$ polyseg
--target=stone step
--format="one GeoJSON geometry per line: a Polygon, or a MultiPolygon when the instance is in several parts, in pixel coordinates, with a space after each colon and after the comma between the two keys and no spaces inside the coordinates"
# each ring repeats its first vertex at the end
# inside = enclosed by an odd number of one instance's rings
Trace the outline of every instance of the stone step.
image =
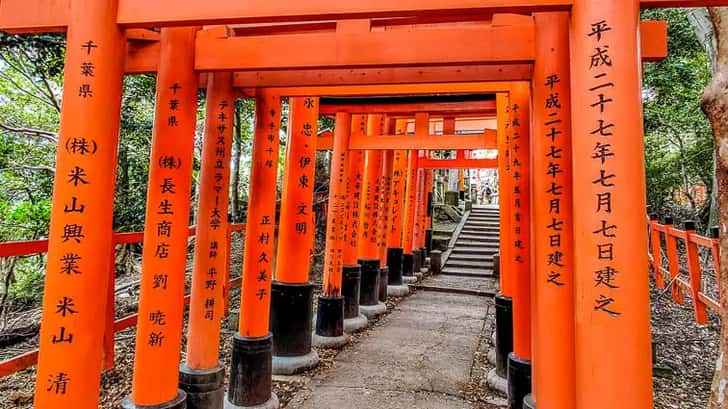
{"type": "Polygon", "coordinates": [[[500,225],[483,225],[470,223],[466,223],[463,227],[463,230],[479,231],[492,233],[499,234],[500,230],[500,225]]]}
{"type": "Polygon", "coordinates": [[[451,268],[447,267],[443,269],[441,274],[445,275],[449,275],[465,277],[493,277],[493,274],[491,270],[479,269],[461,268],[459,267],[455,268],[451,268]]]}
{"type": "Polygon", "coordinates": [[[450,268],[459,267],[476,270],[486,270],[493,271],[493,264],[492,260],[488,262],[469,260],[462,260],[458,259],[448,258],[447,262],[444,268],[450,268]]]}
{"type": "Polygon", "coordinates": [[[463,254],[480,255],[492,255],[499,252],[499,246],[458,246],[453,249],[451,253],[451,257],[455,255],[463,254]]]}
{"type": "Polygon", "coordinates": [[[450,259],[451,260],[466,260],[471,261],[488,262],[493,263],[493,254],[478,254],[456,253],[452,253],[448,259],[448,263],[450,259]]]}
{"type": "Polygon", "coordinates": [[[501,229],[488,227],[481,228],[465,225],[461,231],[461,233],[488,235],[499,235],[501,229]]]}
{"type": "Polygon", "coordinates": [[[486,221],[474,220],[468,219],[465,224],[466,225],[478,226],[483,227],[497,227],[501,224],[497,221],[486,221]]]}
{"type": "Polygon", "coordinates": [[[478,214],[470,213],[469,217],[471,218],[486,219],[491,219],[495,220],[500,219],[500,215],[498,214],[478,214]]]}
{"type": "Polygon", "coordinates": [[[485,243],[494,243],[492,242],[499,243],[499,237],[497,236],[484,235],[479,235],[461,234],[458,238],[456,244],[461,241],[471,241],[485,243]]]}

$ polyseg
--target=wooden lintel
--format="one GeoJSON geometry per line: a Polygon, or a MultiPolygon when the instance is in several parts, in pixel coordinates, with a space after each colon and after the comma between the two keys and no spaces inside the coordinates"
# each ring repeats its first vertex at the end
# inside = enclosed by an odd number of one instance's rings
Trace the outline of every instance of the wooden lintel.
{"type": "MultiPolygon", "coordinates": [[[[387,84],[365,85],[324,86],[304,87],[278,87],[270,88],[270,91],[286,97],[299,96],[368,96],[424,95],[429,94],[460,94],[477,93],[484,94],[488,93],[509,92],[512,82],[495,81],[489,82],[479,82],[434,83],[412,84],[387,84]]],[[[238,94],[242,97],[252,97],[256,95],[256,88],[242,88],[238,94]]]]}
{"type": "MultiPolygon", "coordinates": [[[[431,150],[472,150],[497,149],[496,138],[496,131],[488,129],[483,134],[469,135],[428,135],[424,136],[402,135],[351,136],[348,149],[353,150],[410,150],[414,149],[431,150]]],[[[329,132],[322,132],[317,139],[317,150],[331,150],[333,146],[333,134],[329,132]]]]}
{"type": "MultiPolygon", "coordinates": [[[[271,32],[265,23],[318,23],[340,20],[368,18],[373,19],[413,19],[437,22],[481,20],[497,13],[511,13],[528,14],[541,11],[569,11],[574,0],[410,0],[406,1],[370,0],[364,4],[355,1],[319,0],[302,2],[298,0],[240,1],[216,0],[199,1],[189,0],[119,0],[117,23],[127,27],[150,27],[233,24],[257,24],[258,33],[271,32]]],[[[70,0],[2,0],[0,4],[0,29],[9,32],[52,32],[65,31],[70,9],[70,0]]],[[[641,8],[656,8],[728,6],[728,0],[641,0],[641,8]]]]}
{"type": "Polygon", "coordinates": [[[424,169],[482,169],[497,168],[497,158],[495,159],[457,159],[453,160],[425,159],[420,159],[418,162],[418,167],[424,169]]]}
{"type": "Polygon", "coordinates": [[[509,26],[467,26],[460,28],[378,31],[354,31],[326,33],[277,35],[218,38],[198,34],[196,42],[195,68],[202,71],[228,70],[307,69],[385,67],[467,64],[490,64],[528,63],[533,62],[535,37],[533,23],[509,26]]]}
{"type": "Polygon", "coordinates": [[[492,64],[432,66],[362,68],[340,69],[336,68],[322,69],[277,70],[244,71],[234,73],[234,86],[239,88],[254,87],[326,86],[339,85],[441,83],[479,81],[486,79],[490,81],[522,81],[529,80],[532,76],[533,65],[529,63],[521,64],[492,64]]]}
{"type": "Polygon", "coordinates": [[[496,111],[495,100],[487,100],[485,101],[447,102],[423,103],[385,104],[320,104],[319,114],[323,115],[330,115],[340,112],[345,112],[353,114],[381,114],[407,116],[413,116],[418,112],[428,112],[431,116],[448,115],[458,116],[462,114],[481,114],[484,116],[492,116],[496,111]]]}

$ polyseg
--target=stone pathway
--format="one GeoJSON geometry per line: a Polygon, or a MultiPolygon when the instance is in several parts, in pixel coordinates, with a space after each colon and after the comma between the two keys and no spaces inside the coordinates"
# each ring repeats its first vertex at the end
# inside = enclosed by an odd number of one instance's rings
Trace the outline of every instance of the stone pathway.
{"type": "MultiPolygon", "coordinates": [[[[475,353],[478,349],[483,329],[489,327],[494,314],[492,298],[479,296],[423,291],[419,291],[398,304],[394,311],[372,328],[354,344],[346,348],[338,354],[334,367],[315,377],[288,403],[287,408],[330,409],[387,409],[391,408],[456,409],[475,408],[466,398],[467,383],[471,380],[475,353]]],[[[447,278],[437,277],[437,286],[449,285],[454,288],[462,287],[462,277],[450,277],[458,282],[448,283],[447,278]]],[[[492,288],[494,278],[472,278],[480,283],[470,283],[477,288],[492,288]]],[[[429,280],[423,282],[426,286],[429,280]]]]}

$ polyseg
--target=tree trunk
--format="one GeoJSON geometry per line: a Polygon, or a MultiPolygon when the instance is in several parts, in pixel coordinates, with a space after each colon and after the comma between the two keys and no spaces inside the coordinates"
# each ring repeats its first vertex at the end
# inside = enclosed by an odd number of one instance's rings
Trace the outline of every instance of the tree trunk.
{"type": "MultiPolygon", "coordinates": [[[[712,71],[715,72],[717,63],[717,48],[716,39],[710,15],[705,7],[690,9],[687,13],[687,17],[689,22],[692,26],[698,40],[704,49],[707,55],[711,65],[712,71]]],[[[714,153],[714,173],[711,183],[710,194],[708,198],[710,202],[708,221],[705,231],[707,236],[712,226],[718,225],[718,199],[717,166],[717,155],[714,153]]]]}
{"type": "Polygon", "coordinates": [[[240,103],[236,103],[234,123],[235,131],[234,136],[231,169],[231,207],[232,217],[235,222],[240,222],[241,217],[240,212],[240,198],[239,194],[240,180],[240,163],[242,155],[242,127],[241,108],[240,103]]]}
{"type": "Polygon", "coordinates": [[[721,315],[721,328],[720,351],[713,383],[709,409],[728,409],[728,351],[728,286],[728,233],[728,186],[728,95],[725,91],[728,87],[728,8],[708,8],[714,31],[717,47],[716,61],[712,80],[705,89],[702,102],[702,108],[711,124],[713,130],[716,153],[716,165],[718,208],[720,236],[720,272],[719,276],[720,303],[724,312],[721,315]]]}

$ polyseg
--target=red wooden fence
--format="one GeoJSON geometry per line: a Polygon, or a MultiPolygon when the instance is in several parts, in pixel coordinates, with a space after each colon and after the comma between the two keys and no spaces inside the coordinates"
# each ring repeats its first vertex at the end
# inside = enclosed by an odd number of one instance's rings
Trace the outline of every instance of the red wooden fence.
{"type": "Polygon", "coordinates": [[[675,227],[673,219],[667,216],[662,224],[658,221],[656,216],[650,216],[648,222],[650,241],[649,261],[655,275],[655,283],[660,289],[669,286],[674,301],[683,304],[685,292],[692,298],[695,318],[698,323],[703,324],[708,323],[707,308],[719,314],[722,308],[718,299],[720,278],[719,258],[719,241],[717,228],[711,229],[711,237],[705,237],[696,233],[694,223],[689,221],[683,222],[683,229],[675,227]],[[700,248],[706,248],[712,256],[716,291],[714,296],[705,293],[703,283],[706,275],[702,268],[700,261],[700,248]],[[687,277],[681,277],[681,263],[678,248],[679,244],[683,244],[685,251],[687,277]],[[664,254],[661,247],[664,240],[665,248],[664,254]],[[667,268],[663,267],[666,263],[667,268]]]}
{"type": "MultiPolygon", "coordinates": [[[[131,314],[115,321],[114,280],[115,268],[110,268],[112,279],[109,286],[109,308],[107,313],[105,343],[105,369],[113,369],[114,353],[114,334],[136,325],[137,319],[137,314],[131,314]]],[[[24,241],[0,243],[0,258],[34,255],[47,252],[48,246],[48,240],[38,240],[34,241],[24,241]]],[[[7,376],[35,365],[38,357],[38,350],[35,349],[0,362],[0,378],[7,376]]],[[[114,238],[114,245],[120,244],[139,243],[143,241],[143,232],[133,232],[129,233],[115,233],[114,238]]],[[[228,231],[228,238],[233,232],[245,230],[245,224],[230,224],[228,231]]],[[[229,281],[228,288],[239,286],[241,281],[239,277],[229,281]]],[[[195,235],[195,228],[189,227],[189,236],[195,235]]],[[[185,303],[189,303],[189,294],[185,298],[185,303]]],[[[228,256],[231,250],[228,248],[228,256]]],[[[114,256],[112,263],[116,260],[114,256]]]]}

